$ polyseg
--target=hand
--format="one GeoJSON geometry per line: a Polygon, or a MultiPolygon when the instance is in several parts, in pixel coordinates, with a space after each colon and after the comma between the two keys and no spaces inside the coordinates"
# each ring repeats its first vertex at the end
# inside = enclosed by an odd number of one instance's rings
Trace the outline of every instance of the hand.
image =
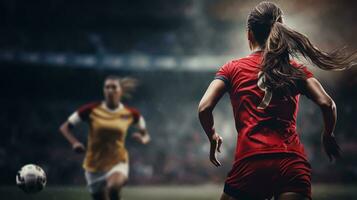
{"type": "Polygon", "coordinates": [[[132,138],[136,141],[140,143],[143,143],[142,138],[142,134],[138,132],[136,132],[132,134],[132,138]]]}
{"type": "Polygon", "coordinates": [[[210,161],[217,167],[221,166],[221,163],[217,160],[216,153],[216,149],[219,153],[221,152],[220,148],[223,141],[222,137],[217,133],[215,133],[211,136],[213,137],[210,139],[211,146],[210,144],[210,161]]]}
{"type": "Polygon", "coordinates": [[[322,141],[323,147],[325,152],[329,158],[330,162],[337,159],[341,157],[341,150],[334,136],[335,135],[331,135],[323,134],[322,137],[322,141]]]}
{"type": "Polygon", "coordinates": [[[77,142],[73,144],[72,147],[73,151],[77,153],[81,153],[80,154],[85,152],[85,148],[83,144],[79,142],[77,142]]]}

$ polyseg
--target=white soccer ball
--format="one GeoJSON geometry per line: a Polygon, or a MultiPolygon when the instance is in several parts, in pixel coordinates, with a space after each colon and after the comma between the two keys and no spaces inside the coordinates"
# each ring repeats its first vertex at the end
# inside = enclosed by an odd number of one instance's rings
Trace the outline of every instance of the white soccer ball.
{"type": "Polygon", "coordinates": [[[20,188],[27,193],[35,193],[41,191],[46,185],[47,180],[46,175],[43,169],[40,167],[36,165],[32,164],[27,164],[20,169],[16,176],[16,182],[19,188],[20,188]]]}

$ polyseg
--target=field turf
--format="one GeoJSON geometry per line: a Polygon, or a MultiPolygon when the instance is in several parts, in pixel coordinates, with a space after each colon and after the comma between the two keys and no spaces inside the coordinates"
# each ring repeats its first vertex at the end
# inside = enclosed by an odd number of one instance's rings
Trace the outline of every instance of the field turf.
{"type": "MultiPolygon", "coordinates": [[[[219,199],[222,190],[222,186],[210,185],[186,186],[179,185],[181,186],[127,186],[123,191],[123,199],[126,200],[215,200],[219,199]]],[[[0,199],[5,200],[90,200],[90,197],[85,187],[72,186],[74,187],[66,186],[49,186],[44,190],[37,194],[26,194],[16,187],[12,186],[0,186],[0,199]]],[[[357,185],[327,185],[319,184],[313,186],[313,200],[350,200],[357,199],[357,185]]]]}

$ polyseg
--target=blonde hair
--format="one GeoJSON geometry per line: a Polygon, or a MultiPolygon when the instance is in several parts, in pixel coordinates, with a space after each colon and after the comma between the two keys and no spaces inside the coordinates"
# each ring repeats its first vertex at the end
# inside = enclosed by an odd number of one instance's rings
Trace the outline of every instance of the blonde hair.
{"type": "Polygon", "coordinates": [[[131,77],[121,77],[114,75],[110,75],[106,77],[105,80],[116,80],[118,81],[120,86],[123,91],[123,97],[126,98],[131,98],[132,96],[131,94],[134,92],[139,83],[140,82],[136,79],[131,77]]]}

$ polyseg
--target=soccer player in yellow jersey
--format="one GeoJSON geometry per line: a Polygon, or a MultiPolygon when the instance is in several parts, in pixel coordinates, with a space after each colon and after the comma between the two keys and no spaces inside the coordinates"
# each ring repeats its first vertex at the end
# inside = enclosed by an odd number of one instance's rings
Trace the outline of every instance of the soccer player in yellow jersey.
{"type": "Polygon", "coordinates": [[[138,131],[132,134],[133,138],[140,143],[145,144],[151,140],[146,128],[144,119],[137,110],[126,106],[121,103],[121,97],[136,86],[135,80],[128,78],[121,78],[114,76],[110,76],[105,79],[104,86],[104,94],[105,100],[102,102],[92,103],[82,106],[69,117],[68,120],[61,125],[60,131],[72,146],[73,150],[78,153],[85,153],[85,158],[83,164],[85,171],[85,176],[89,190],[94,200],[117,200],[121,198],[120,192],[122,187],[128,179],[129,166],[128,165],[128,154],[125,145],[125,140],[129,126],[135,126],[138,131]],[[87,144],[86,148],[72,133],[72,128],[80,122],[87,122],[89,126],[89,130],[87,144]]]}

